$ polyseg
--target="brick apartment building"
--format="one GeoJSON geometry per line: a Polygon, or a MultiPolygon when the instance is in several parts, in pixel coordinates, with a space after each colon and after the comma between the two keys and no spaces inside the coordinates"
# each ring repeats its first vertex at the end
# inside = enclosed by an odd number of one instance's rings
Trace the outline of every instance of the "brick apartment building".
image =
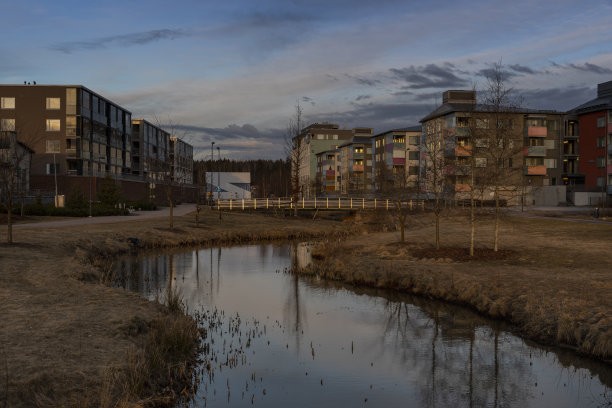
{"type": "MultiPolygon", "coordinates": [[[[82,85],[0,85],[0,130],[16,132],[19,139],[34,151],[31,168],[31,189],[43,192],[53,192],[57,180],[58,195],[67,195],[75,185],[95,200],[98,187],[103,177],[110,176],[121,185],[125,200],[135,200],[145,197],[147,186],[142,166],[148,153],[138,149],[138,163],[133,163],[132,112],[82,85]]],[[[176,143],[186,155],[191,150],[176,143]]],[[[169,149],[170,141],[166,140],[164,149],[169,149]]],[[[181,161],[181,166],[190,167],[185,161],[181,161]]]]}

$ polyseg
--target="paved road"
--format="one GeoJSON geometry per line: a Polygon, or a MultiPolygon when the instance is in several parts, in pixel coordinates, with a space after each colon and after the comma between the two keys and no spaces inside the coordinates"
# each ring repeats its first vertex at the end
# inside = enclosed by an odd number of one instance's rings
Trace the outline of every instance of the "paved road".
{"type": "MultiPolygon", "coordinates": [[[[57,227],[81,225],[104,223],[112,223],[137,220],[143,219],[169,216],[169,207],[165,207],[154,211],[134,211],[131,216],[112,216],[85,218],[79,218],[46,222],[34,223],[14,224],[12,228],[28,228],[51,227],[57,227]]],[[[196,204],[182,204],[174,208],[174,216],[180,216],[185,215],[196,210],[196,204]]]]}

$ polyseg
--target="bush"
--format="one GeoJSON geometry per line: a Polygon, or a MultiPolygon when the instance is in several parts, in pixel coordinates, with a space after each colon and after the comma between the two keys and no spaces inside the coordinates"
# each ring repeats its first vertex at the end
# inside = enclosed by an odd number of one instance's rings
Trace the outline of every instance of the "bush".
{"type": "Polygon", "coordinates": [[[156,204],[150,201],[144,200],[138,200],[140,201],[127,202],[127,206],[135,209],[136,210],[149,211],[153,211],[157,210],[157,208],[156,204]]]}
{"type": "MultiPolygon", "coordinates": [[[[52,205],[32,204],[24,205],[24,215],[37,216],[54,216],[77,217],[85,217],[89,216],[89,207],[77,208],[61,207],[57,208],[52,205]]],[[[92,203],[91,216],[129,215],[129,211],[127,209],[115,208],[110,208],[100,204],[101,203],[92,203]]],[[[12,210],[12,214],[20,214],[21,210],[19,206],[14,206],[12,210]]],[[[2,209],[2,212],[6,212],[6,209],[2,209]]]]}
{"type": "Polygon", "coordinates": [[[103,206],[110,207],[115,207],[119,203],[120,195],[120,189],[112,178],[108,174],[104,179],[100,186],[100,190],[98,194],[98,197],[103,206]]]}
{"type": "Polygon", "coordinates": [[[79,186],[75,184],[72,188],[66,199],[66,207],[72,209],[82,209],[88,207],[88,203],[85,199],[84,194],[82,190],[79,186]]]}

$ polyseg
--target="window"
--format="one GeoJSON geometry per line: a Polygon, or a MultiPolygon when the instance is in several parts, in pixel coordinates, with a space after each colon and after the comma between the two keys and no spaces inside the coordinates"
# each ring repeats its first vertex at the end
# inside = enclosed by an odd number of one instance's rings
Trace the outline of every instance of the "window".
{"type": "Polygon", "coordinates": [[[0,119],[0,131],[15,131],[15,119],[0,119]]]}
{"type": "Polygon", "coordinates": [[[474,141],[475,147],[480,148],[484,148],[488,147],[488,141],[485,139],[475,139],[474,141]]]}
{"type": "Polygon", "coordinates": [[[409,136],[409,144],[414,146],[418,146],[419,144],[419,136],[409,136]]]}
{"type": "Polygon", "coordinates": [[[58,140],[47,140],[46,143],[46,153],[60,153],[60,141],[58,140]]]}
{"type": "Polygon", "coordinates": [[[597,118],[597,128],[604,128],[605,126],[605,116],[602,116],[597,118]]]}
{"type": "Polygon", "coordinates": [[[600,176],[598,177],[597,178],[597,187],[604,187],[604,182],[605,178],[601,176],[600,176]]]}
{"type": "Polygon", "coordinates": [[[597,138],[597,148],[601,148],[605,147],[605,137],[603,136],[597,138]]]}
{"type": "Polygon", "coordinates": [[[485,158],[475,158],[475,167],[486,167],[487,163],[487,159],[485,158]]]}
{"type": "Polygon", "coordinates": [[[321,134],[317,134],[316,137],[317,140],[323,140],[325,139],[325,135],[321,134]]]}
{"type": "Polygon", "coordinates": [[[419,160],[419,152],[417,151],[410,151],[409,154],[409,160],[419,160]]]}
{"type": "Polygon", "coordinates": [[[469,119],[466,117],[458,117],[457,120],[457,127],[465,127],[469,126],[469,119]]]}
{"type": "Polygon", "coordinates": [[[513,160],[512,158],[508,158],[508,168],[512,168],[513,166],[513,160]]]}
{"type": "Polygon", "coordinates": [[[527,119],[526,121],[526,125],[529,127],[542,127],[546,126],[546,120],[544,119],[527,119]]]}
{"type": "Polygon", "coordinates": [[[419,171],[419,167],[417,166],[409,166],[409,175],[418,175],[419,171]]]}
{"type": "Polygon", "coordinates": [[[59,172],[59,163],[47,163],[46,166],[46,174],[58,174],[59,172]]]}
{"type": "Polygon", "coordinates": [[[46,122],[46,130],[55,132],[56,131],[60,131],[60,119],[47,119],[46,122]]]}
{"type": "Polygon", "coordinates": [[[394,136],[393,142],[396,143],[405,143],[405,137],[403,136],[396,136],[395,138],[394,136]]]}
{"type": "Polygon", "coordinates": [[[354,152],[357,153],[363,153],[363,147],[355,147],[354,152]]]}
{"type": "Polygon", "coordinates": [[[54,98],[56,97],[50,98],[52,97],[47,97],[46,100],[46,109],[52,110],[56,110],[60,109],[60,98],[54,98]]]}
{"type": "Polygon", "coordinates": [[[488,129],[489,127],[489,120],[487,119],[476,119],[476,128],[481,129],[488,129]]]}
{"type": "Polygon", "coordinates": [[[3,97],[1,98],[0,99],[0,108],[3,109],[15,109],[15,98],[13,97],[3,97]]]}
{"type": "Polygon", "coordinates": [[[597,160],[597,167],[599,168],[603,168],[605,165],[605,157],[598,157],[597,160]]]}

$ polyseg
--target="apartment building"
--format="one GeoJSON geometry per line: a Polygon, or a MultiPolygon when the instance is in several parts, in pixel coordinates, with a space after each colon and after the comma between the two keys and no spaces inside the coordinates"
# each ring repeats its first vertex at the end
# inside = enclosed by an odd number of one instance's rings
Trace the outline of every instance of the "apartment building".
{"type": "Polygon", "coordinates": [[[167,163],[168,171],[176,169],[176,182],[192,183],[192,162],[193,150],[191,146],[179,140],[171,141],[168,133],[141,119],[134,121],[137,135],[133,141],[132,132],[133,128],[132,113],[120,105],[81,85],[0,85],[0,131],[14,131],[19,140],[33,150],[31,169],[31,188],[43,192],[57,191],[60,195],[67,195],[75,185],[95,198],[101,177],[110,176],[122,187],[124,198],[134,200],[144,197],[148,184],[151,180],[160,179],[163,163],[167,163]]]}
{"type": "Polygon", "coordinates": [[[339,192],[341,179],[340,170],[340,153],[339,149],[324,151],[317,154],[317,171],[316,194],[331,194],[339,192]]]}
{"type": "Polygon", "coordinates": [[[597,91],[597,97],[571,110],[568,115],[564,154],[564,180],[572,184],[577,191],[582,190],[586,192],[601,193],[601,200],[609,199],[612,194],[612,81],[598,84],[597,91]]]}
{"type": "Polygon", "coordinates": [[[338,124],[322,123],[314,123],[301,130],[300,134],[293,139],[293,157],[297,159],[299,171],[300,187],[300,194],[305,197],[311,197],[315,194],[317,179],[317,154],[322,152],[336,149],[341,145],[351,140],[355,136],[372,136],[372,128],[339,129],[338,124]]]}
{"type": "Polygon", "coordinates": [[[351,141],[338,147],[340,158],[340,192],[344,194],[357,194],[370,193],[372,189],[372,181],[371,177],[372,171],[372,145],[371,136],[355,136],[351,141]]]}
{"type": "MultiPolygon", "coordinates": [[[[424,171],[429,173],[433,172],[434,153],[439,152],[443,164],[437,168],[443,172],[446,197],[462,198],[471,190],[473,171],[476,184],[487,184],[482,180],[494,173],[506,175],[501,188],[509,202],[516,201],[517,191],[539,187],[563,184],[561,160],[565,136],[565,114],[553,111],[520,109],[514,109],[504,112],[495,112],[490,107],[476,104],[476,91],[450,90],[443,93],[443,104],[433,112],[421,120],[423,127],[426,153],[424,171]],[[492,135],[500,134],[503,130],[506,140],[497,140],[497,147],[491,145],[495,139],[492,135]],[[494,163],[492,151],[505,151],[494,163]]],[[[483,189],[480,194],[484,200],[491,194],[483,189]]]]}
{"type": "Polygon", "coordinates": [[[402,186],[411,185],[417,187],[419,184],[421,147],[421,126],[415,126],[407,128],[395,129],[372,136],[373,153],[372,158],[372,173],[371,173],[373,192],[381,193],[393,187],[395,183],[401,181],[402,186]]]}
{"type": "Polygon", "coordinates": [[[0,130],[15,131],[20,139],[35,151],[32,161],[32,175],[103,175],[110,174],[116,176],[130,173],[131,165],[131,112],[81,85],[0,85],[0,130]]]}

